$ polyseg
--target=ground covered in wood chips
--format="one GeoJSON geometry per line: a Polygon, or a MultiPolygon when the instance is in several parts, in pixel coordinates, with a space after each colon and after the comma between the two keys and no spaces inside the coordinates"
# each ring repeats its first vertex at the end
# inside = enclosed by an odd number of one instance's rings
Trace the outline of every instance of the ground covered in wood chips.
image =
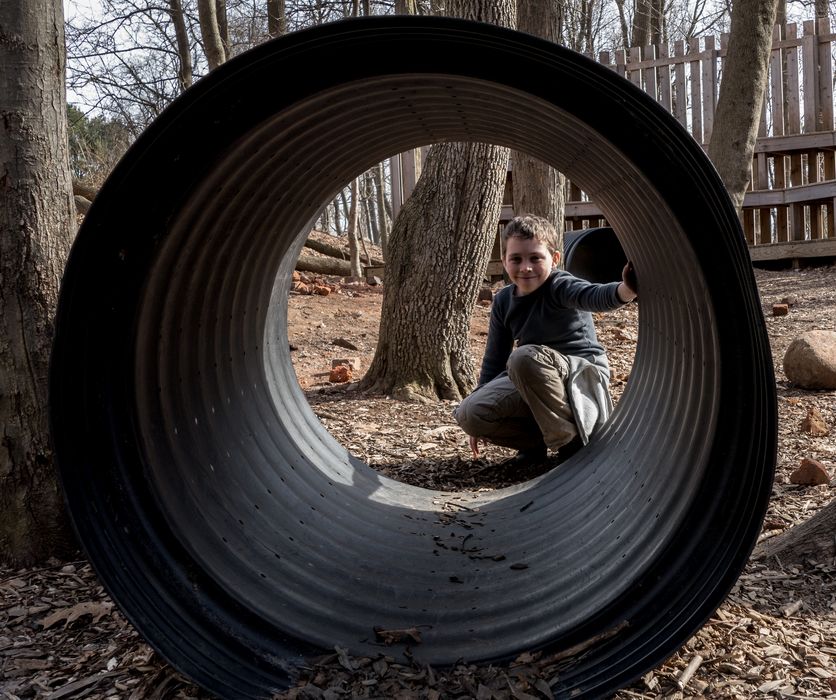
{"type": "MultiPolygon", "coordinates": [[[[493,489],[532,475],[506,474],[499,465],[510,452],[489,446],[478,461],[471,458],[466,439],[451,420],[452,403],[406,404],[378,396],[368,396],[328,380],[333,360],[351,360],[355,381],[370,362],[375,347],[382,288],[361,282],[344,284],[331,280],[330,294],[291,294],[288,308],[291,354],[301,385],[317,415],[332,434],[357,456],[393,478],[440,490],[493,489]]],[[[778,562],[750,561],[725,603],[696,635],[664,664],[613,697],[618,698],[836,698],[836,560],[785,568],[778,562]]],[[[0,698],[153,698],[212,697],[175,672],[144,643],[103,591],[89,565],[80,555],[76,562],[53,561],[38,569],[12,570],[0,568],[0,698]]],[[[788,477],[804,457],[814,457],[836,475],[836,392],[810,392],[791,387],[783,374],[782,359],[788,345],[802,330],[836,328],[836,265],[796,270],[756,272],[775,362],[779,407],[779,448],[776,480],[761,539],[772,537],[815,513],[836,495],[834,485],[797,486],[788,477]],[[824,437],[811,437],[799,427],[811,406],[819,409],[831,431],[824,437]],[[795,301],[788,316],[772,317],[772,304],[789,296],[795,301]]],[[[549,681],[559,672],[568,655],[523,654],[509,665],[486,667],[464,665],[449,670],[397,663],[392,657],[352,658],[339,648],[311,666],[298,687],[282,695],[288,698],[518,698],[550,698],[549,681]]],[[[636,305],[596,318],[599,334],[611,357],[615,400],[628,382],[638,334],[636,305]]],[[[485,344],[489,304],[475,308],[470,345],[479,359],[485,344]]]]}

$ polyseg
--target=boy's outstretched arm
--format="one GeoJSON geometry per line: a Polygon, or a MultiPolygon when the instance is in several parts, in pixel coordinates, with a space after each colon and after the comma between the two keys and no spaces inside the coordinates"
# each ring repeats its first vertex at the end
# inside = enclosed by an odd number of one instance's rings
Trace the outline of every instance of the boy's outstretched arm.
{"type": "Polygon", "coordinates": [[[633,301],[638,296],[638,282],[632,262],[628,261],[624,267],[622,273],[622,280],[617,289],[617,294],[620,300],[625,303],[633,301]]]}

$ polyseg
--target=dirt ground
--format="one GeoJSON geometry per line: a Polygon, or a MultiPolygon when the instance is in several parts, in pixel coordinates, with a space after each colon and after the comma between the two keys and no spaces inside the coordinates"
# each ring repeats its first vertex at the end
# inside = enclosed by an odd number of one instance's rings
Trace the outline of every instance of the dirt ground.
{"type": "MultiPolygon", "coordinates": [[[[333,359],[355,360],[355,381],[369,365],[376,343],[382,287],[358,283],[343,285],[326,296],[291,293],[288,308],[291,355],[300,383],[318,417],[334,436],[354,454],[393,478],[443,490],[495,488],[532,475],[507,474],[497,467],[510,452],[488,446],[479,460],[472,460],[465,437],[451,419],[452,403],[407,404],[379,396],[367,396],[328,379],[333,359]]],[[[800,567],[783,567],[779,563],[752,560],[724,604],[694,637],[661,666],[613,697],[628,698],[836,698],[836,561],[811,561],[800,567]]],[[[82,556],[76,562],[51,562],[37,569],[12,570],[0,568],[0,698],[152,698],[211,697],[170,668],[139,638],[104,592],[82,556]]],[[[776,480],[761,539],[771,538],[812,515],[836,495],[834,485],[801,486],[790,483],[790,474],[805,456],[821,461],[833,477],[836,472],[836,391],[805,392],[788,384],[781,363],[787,346],[800,332],[814,328],[836,330],[836,265],[793,270],[756,272],[775,362],[779,416],[779,448],[776,480]],[[831,430],[827,436],[811,437],[799,427],[809,408],[816,407],[831,430]],[[772,317],[772,304],[791,295],[795,302],[787,316],[772,317]]],[[[283,695],[290,698],[520,698],[549,698],[548,681],[556,671],[556,660],[526,654],[504,667],[461,666],[444,670],[399,665],[391,659],[353,659],[339,650],[310,669],[302,686],[283,695]]],[[[615,313],[595,316],[600,338],[609,352],[613,373],[613,396],[617,400],[629,379],[638,333],[638,306],[631,305],[615,313]]],[[[470,340],[477,364],[483,351],[490,309],[487,303],[474,309],[470,340]]]]}

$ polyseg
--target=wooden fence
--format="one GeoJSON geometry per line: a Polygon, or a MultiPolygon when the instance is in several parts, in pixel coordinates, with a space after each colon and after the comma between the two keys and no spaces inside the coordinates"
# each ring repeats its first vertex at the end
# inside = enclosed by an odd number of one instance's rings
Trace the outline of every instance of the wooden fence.
{"type": "MultiPolygon", "coordinates": [[[[833,55],[835,34],[831,32],[828,19],[774,27],[768,82],[753,163],[751,185],[744,199],[743,226],[753,259],[773,259],[836,255],[836,132],[834,126],[833,55]]],[[[703,147],[710,141],[728,35],[675,42],[672,46],[658,45],[601,53],[598,59],[651,95],[683,124],[703,147]]],[[[567,185],[567,226],[581,228],[600,223],[600,211],[571,183],[567,185]]]]}
{"type": "MultiPolygon", "coordinates": [[[[834,126],[833,54],[835,37],[827,19],[775,27],[767,88],[753,164],[751,186],[744,199],[743,226],[753,259],[769,259],[836,256],[836,132],[834,126]]],[[[699,143],[706,146],[711,137],[728,35],[675,42],[671,45],[655,45],[599,54],[598,60],[643,89],[679,120],[699,143]]],[[[604,224],[600,210],[578,187],[567,181],[566,229],[577,229],[604,224]]],[[[399,195],[408,196],[415,175],[405,172],[412,164],[398,160],[398,175],[393,161],[393,184],[399,195]]],[[[513,202],[506,198],[502,219],[513,216],[513,202]]]]}

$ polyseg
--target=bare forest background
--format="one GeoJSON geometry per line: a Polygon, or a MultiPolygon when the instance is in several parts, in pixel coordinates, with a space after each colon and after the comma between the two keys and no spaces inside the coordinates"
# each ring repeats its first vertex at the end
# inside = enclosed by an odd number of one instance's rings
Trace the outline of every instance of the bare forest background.
{"type": "MultiPolygon", "coordinates": [[[[168,0],[159,4],[143,0],[65,0],[67,56],[68,121],[72,172],[76,194],[89,200],[132,141],[181,93],[217,65],[273,37],[304,28],[359,15],[381,15],[397,13],[446,14],[445,0],[397,0],[393,2],[365,0],[168,0]]],[[[651,44],[671,45],[730,32],[731,3],[723,0],[555,0],[553,37],[561,44],[592,57],[651,44]]],[[[353,272],[359,273],[361,264],[377,264],[362,247],[365,240],[382,247],[385,255],[393,219],[402,201],[401,185],[411,186],[410,173],[400,174],[397,161],[385,160],[350,182],[324,207],[317,228],[337,236],[348,236],[354,253],[353,272]]],[[[776,23],[828,18],[834,9],[828,1],[778,3],[776,23]]],[[[419,151],[415,170],[420,174],[422,157],[419,151]]],[[[82,211],[87,203],[76,199],[82,211]]]]}

